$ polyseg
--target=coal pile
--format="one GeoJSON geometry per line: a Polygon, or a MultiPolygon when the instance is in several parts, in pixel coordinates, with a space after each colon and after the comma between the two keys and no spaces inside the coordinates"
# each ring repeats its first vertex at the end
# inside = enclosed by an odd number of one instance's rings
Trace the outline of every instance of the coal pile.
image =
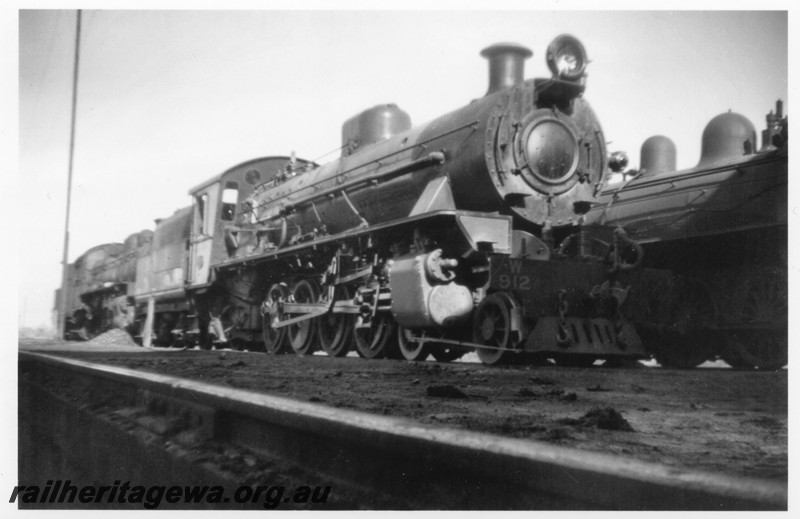
{"type": "Polygon", "coordinates": [[[630,424],[619,412],[612,408],[595,408],[584,415],[580,421],[585,426],[596,427],[600,429],[622,431],[633,432],[634,430],[630,424]]]}
{"type": "Polygon", "coordinates": [[[130,334],[123,330],[118,328],[114,328],[87,341],[87,344],[99,346],[131,346],[135,347],[138,346],[134,341],[130,334]]]}
{"type": "Polygon", "coordinates": [[[594,408],[579,419],[575,419],[569,418],[560,420],[560,423],[571,426],[593,428],[617,431],[634,432],[633,428],[630,424],[619,412],[612,408],[608,407],[606,408],[594,408]]]}

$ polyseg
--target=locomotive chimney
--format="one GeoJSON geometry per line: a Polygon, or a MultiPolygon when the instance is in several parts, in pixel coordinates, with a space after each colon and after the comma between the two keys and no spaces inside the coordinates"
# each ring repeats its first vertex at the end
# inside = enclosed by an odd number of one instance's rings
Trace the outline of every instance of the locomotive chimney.
{"type": "Polygon", "coordinates": [[[481,55],[489,60],[489,87],[486,96],[499,90],[513,86],[522,82],[524,78],[524,61],[533,55],[532,51],[527,48],[517,44],[511,43],[499,43],[483,49],[481,55]]]}

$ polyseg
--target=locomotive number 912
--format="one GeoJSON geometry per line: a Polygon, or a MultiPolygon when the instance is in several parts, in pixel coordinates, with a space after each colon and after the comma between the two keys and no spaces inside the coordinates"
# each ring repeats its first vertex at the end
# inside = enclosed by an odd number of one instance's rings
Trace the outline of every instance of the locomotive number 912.
{"type": "Polygon", "coordinates": [[[655,337],[674,326],[677,281],[671,271],[642,267],[642,248],[620,228],[586,223],[586,214],[595,204],[608,174],[606,142],[598,120],[585,98],[587,56],[579,39],[562,34],[544,52],[552,77],[524,80],[524,62],[533,52],[516,44],[492,44],[481,53],[489,62],[489,88],[485,95],[425,124],[414,126],[406,113],[392,103],[369,108],[343,123],[341,157],[322,165],[290,156],[271,156],[244,162],[189,190],[193,204],[158,222],[155,230],[138,232],[118,247],[103,246],[72,264],[73,281],[65,284],[74,307],[67,334],[87,336],[113,326],[125,326],[146,343],[215,345],[308,355],[319,349],[334,357],[355,350],[361,357],[452,360],[471,350],[487,365],[538,356],[571,365],[587,365],[598,359],[643,359],[653,354],[641,337],[655,337]]]}

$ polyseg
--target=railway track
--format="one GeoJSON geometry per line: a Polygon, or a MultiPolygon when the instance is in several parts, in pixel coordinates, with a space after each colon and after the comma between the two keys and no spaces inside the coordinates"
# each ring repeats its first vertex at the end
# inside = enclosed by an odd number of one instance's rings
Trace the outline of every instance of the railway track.
{"type": "MultiPolygon", "coordinates": [[[[206,441],[227,444],[263,455],[280,457],[290,465],[347,488],[351,499],[339,502],[339,508],[363,508],[462,509],[521,509],[672,510],[783,510],[787,508],[787,487],[779,482],[687,470],[537,442],[433,426],[402,418],[375,415],[169,376],[79,360],[20,351],[20,398],[55,398],[64,406],[79,404],[74,412],[96,412],[105,405],[114,411],[121,439],[131,427],[123,423],[124,411],[151,426],[151,446],[181,444],[189,451],[206,441]]],[[[167,449],[162,456],[149,456],[153,465],[180,465],[168,460],[179,448],[167,449]]],[[[113,445],[94,445],[92,449],[107,450],[108,460],[126,456],[113,445]]],[[[176,473],[201,469],[188,464],[176,473]]],[[[23,409],[21,401],[20,415],[36,411],[23,409]]],[[[185,482],[198,474],[185,473],[185,482]]]]}

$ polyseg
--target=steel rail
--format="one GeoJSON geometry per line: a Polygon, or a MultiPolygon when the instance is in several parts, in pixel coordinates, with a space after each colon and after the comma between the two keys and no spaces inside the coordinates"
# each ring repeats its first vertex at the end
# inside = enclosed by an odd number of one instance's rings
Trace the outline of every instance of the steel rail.
{"type": "Polygon", "coordinates": [[[128,392],[146,394],[148,399],[162,397],[172,402],[185,401],[188,408],[213,409],[216,433],[225,440],[257,450],[279,451],[290,461],[341,480],[395,495],[408,507],[434,509],[452,505],[454,496],[468,509],[721,510],[786,510],[788,505],[787,484],[687,470],[537,442],[425,425],[408,419],[374,415],[168,376],[36,353],[20,351],[20,361],[32,362],[90,379],[94,387],[126,388],[128,392]]]}

